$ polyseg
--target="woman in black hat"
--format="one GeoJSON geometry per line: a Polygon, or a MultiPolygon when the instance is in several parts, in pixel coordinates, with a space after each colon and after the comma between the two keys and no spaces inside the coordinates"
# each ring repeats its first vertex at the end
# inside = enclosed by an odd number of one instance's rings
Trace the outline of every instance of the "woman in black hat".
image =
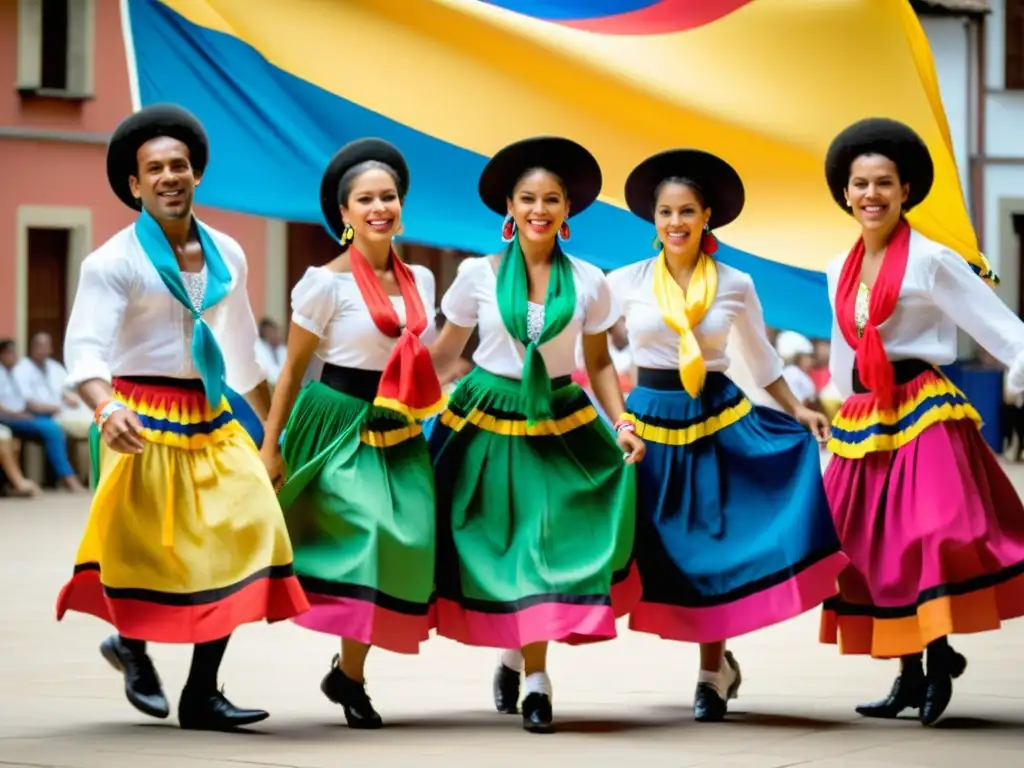
{"type": "MultiPolygon", "coordinates": [[[[907,125],[887,119],[866,119],[843,130],[830,145],[826,160],[826,179],[836,203],[860,224],[861,234],[851,251],[838,256],[827,269],[829,292],[836,319],[832,332],[830,370],[845,401],[834,420],[825,485],[844,549],[851,562],[839,581],[839,595],[825,604],[821,639],[838,644],[842,653],[901,659],[901,670],[888,698],[856,708],[864,716],[894,718],[906,709],[918,709],[921,723],[931,725],[942,715],[952,696],[952,680],[963,673],[967,661],[948,645],[947,634],[997,629],[1003,620],[1024,615],[1024,506],[979,432],[979,414],[938,367],[957,360],[957,325],[965,330],[1009,369],[1007,387],[1014,393],[1024,390],[1024,326],[957,253],[914,230],[903,215],[927,197],[935,174],[926,143],[907,125]]],[[[982,260],[984,277],[993,276],[982,260]]]]}
{"type": "Polygon", "coordinates": [[[365,692],[364,663],[371,645],[400,653],[417,653],[431,628],[430,601],[433,590],[435,542],[433,475],[419,420],[441,409],[440,385],[421,337],[434,327],[434,277],[426,267],[405,265],[393,249],[393,239],[401,230],[402,207],[409,185],[409,169],[399,150],[380,139],[362,139],[346,145],[332,158],[321,180],[321,206],[329,231],[341,244],[342,253],[326,265],[309,269],[293,290],[287,357],[279,378],[261,452],[271,477],[284,485],[278,493],[295,549],[295,569],[313,607],[295,621],[303,627],[341,637],[341,648],[320,688],[330,700],[342,705],[350,728],[378,728],[383,724],[365,692]],[[320,378],[299,389],[313,354],[324,363],[320,378]]]}
{"type": "Polygon", "coordinates": [[[799,615],[835,593],[835,579],[845,564],[822,487],[818,440],[827,435],[828,421],[796,400],[782,375],[784,366],[766,334],[761,307],[750,276],[715,260],[717,242],[710,231],[736,220],[744,204],[744,189],[737,172],[722,159],[698,150],[671,150],[646,159],[627,177],[626,200],[633,213],[656,225],[658,256],[613,272],[608,280],[623,310],[638,369],[638,385],[627,401],[628,418],[648,445],[648,457],[638,469],[637,558],[644,594],[630,617],[630,628],[668,639],[701,643],[701,669],[694,702],[696,720],[721,720],[740,685],[740,670],[724,641],[799,615]],[[763,386],[788,413],[755,406],[724,374],[729,365],[726,344],[733,329],[758,386],[763,386]]]}
{"type": "Polygon", "coordinates": [[[601,421],[586,394],[571,381],[577,341],[582,333],[586,363],[594,392],[607,413],[622,413],[623,401],[605,337],[620,315],[600,269],[565,254],[559,242],[569,238],[568,216],[582,212],[596,200],[602,183],[598,163],[586,149],[565,138],[541,137],[506,146],[487,165],[478,183],[481,198],[492,211],[503,216],[504,253],[465,262],[441,304],[448,321],[431,351],[440,370],[459,355],[476,325],[481,338],[474,356],[475,370],[460,383],[430,437],[438,498],[438,633],[461,642],[507,649],[494,680],[495,705],[500,712],[517,713],[521,673],[526,674],[526,695],[522,703],[523,727],[538,733],[552,729],[551,687],[545,668],[548,641],[579,643],[615,638],[615,618],[629,610],[636,595],[635,571],[630,570],[635,508],[633,464],[645,451],[629,424],[617,424],[617,438],[601,421]]]}

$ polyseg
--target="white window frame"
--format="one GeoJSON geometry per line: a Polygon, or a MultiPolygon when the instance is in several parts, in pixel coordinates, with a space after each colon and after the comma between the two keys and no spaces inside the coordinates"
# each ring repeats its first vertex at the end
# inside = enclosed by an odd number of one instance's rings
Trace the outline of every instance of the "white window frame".
{"type": "Polygon", "coordinates": [[[44,88],[42,82],[43,18],[43,0],[18,0],[17,49],[17,90],[24,96],[48,97],[81,100],[90,98],[94,95],[95,83],[95,31],[96,23],[95,0],[68,0],[67,83],[64,89],[44,88]]]}

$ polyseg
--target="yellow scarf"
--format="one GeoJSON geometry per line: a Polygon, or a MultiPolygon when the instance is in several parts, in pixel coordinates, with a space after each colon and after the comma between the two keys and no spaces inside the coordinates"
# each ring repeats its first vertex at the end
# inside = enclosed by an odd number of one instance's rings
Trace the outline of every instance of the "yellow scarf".
{"type": "Polygon", "coordinates": [[[668,270],[664,249],[657,258],[653,279],[653,288],[656,302],[666,324],[680,336],[679,347],[679,371],[684,388],[691,397],[697,397],[703,387],[706,375],[706,368],[701,349],[693,331],[704,317],[717,295],[718,277],[716,262],[706,254],[701,253],[685,293],[668,270]]]}

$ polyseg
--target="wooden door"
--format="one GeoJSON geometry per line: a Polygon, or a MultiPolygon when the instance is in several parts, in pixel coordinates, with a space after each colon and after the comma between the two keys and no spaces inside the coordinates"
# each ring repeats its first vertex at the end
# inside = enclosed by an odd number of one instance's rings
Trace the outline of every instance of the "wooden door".
{"type": "Polygon", "coordinates": [[[71,239],[71,231],[67,229],[51,228],[29,228],[28,233],[27,338],[27,344],[33,335],[40,332],[48,333],[52,337],[54,356],[57,360],[63,360],[63,345],[67,319],[67,285],[69,250],[71,239]]]}

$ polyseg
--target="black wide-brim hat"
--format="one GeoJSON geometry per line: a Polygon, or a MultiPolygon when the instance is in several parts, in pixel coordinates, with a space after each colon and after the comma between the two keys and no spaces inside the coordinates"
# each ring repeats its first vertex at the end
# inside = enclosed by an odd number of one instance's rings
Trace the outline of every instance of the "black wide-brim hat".
{"type": "Polygon", "coordinates": [[[835,137],[826,153],[825,166],[826,179],[833,198],[842,209],[852,214],[846,203],[844,192],[849,182],[851,164],[859,157],[866,154],[874,154],[886,157],[896,165],[901,183],[909,184],[908,198],[903,210],[909,210],[922,202],[928,196],[934,181],[934,167],[931,155],[925,142],[912,128],[898,121],[886,118],[868,118],[852,124],[835,137]]]}
{"type": "Polygon", "coordinates": [[[565,186],[570,205],[569,215],[573,216],[583,212],[598,199],[603,182],[601,169],[595,157],[585,148],[576,142],[561,137],[544,136],[525,139],[506,146],[491,158],[481,174],[478,186],[480,198],[488,208],[502,216],[507,215],[507,199],[511,196],[515,185],[526,171],[537,168],[545,170],[558,176],[565,186]]]}
{"type": "Polygon", "coordinates": [[[355,166],[368,161],[377,161],[390,167],[398,175],[397,190],[400,198],[404,200],[409,188],[410,174],[407,162],[401,152],[393,145],[383,139],[375,138],[363,138],[352,141],[341,148],[333,157],[326,167],[322,178],[320,190],[320,201],[322,213],[331,233],[340,240],[345,225],[340,212],[340,206],[343,202],[340,198],[340,182],[345,173],[355,166]]]}
{"type": "Polygon", "coordinates": [[[108,145],[107,156],[107,173],[110,186],[119,199],[134,210],[141,210],[141,202],[132,195],[129,176],[138,176],[138,151],[146,142],[159,137],[169,137],[179,140],[188,147],[191,166],[197,178],[205,172],[209,157],[209,142],[206,132],[199,120],[188,110],[173,104],[157,104],[142,109],[125,118],[115,130],[108,145]]]}
{"type": "Polygon", "coordinates": [[[737,219],[745,205],[745,190],[741,177],[731,165],[716,155],[696,149],[676,149],[657,153],[642,162],[628,175],[625,186],[625,196],[628,207],[636,215],[649,222],[654,222],[655,194],[658,187],[665,179],[680,178],[693,182],[698,188],[706,206],[712,210],[708,224],[710,230],[722,227],[737,219]]]}

